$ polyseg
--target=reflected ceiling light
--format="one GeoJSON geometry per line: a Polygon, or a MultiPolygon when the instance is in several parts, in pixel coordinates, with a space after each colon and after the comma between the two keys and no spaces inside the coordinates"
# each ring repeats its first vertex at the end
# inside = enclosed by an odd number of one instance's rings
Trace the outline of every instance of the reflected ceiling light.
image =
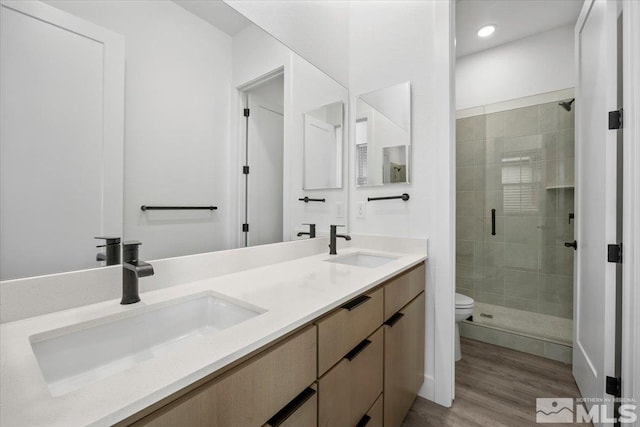
{"type": "Polygon", "coordinates": [[[489,36],[493,34],[496,28],[495,25],[486,25],[479,29],[477,33],[478,37],[484,38],[489,36]]]}

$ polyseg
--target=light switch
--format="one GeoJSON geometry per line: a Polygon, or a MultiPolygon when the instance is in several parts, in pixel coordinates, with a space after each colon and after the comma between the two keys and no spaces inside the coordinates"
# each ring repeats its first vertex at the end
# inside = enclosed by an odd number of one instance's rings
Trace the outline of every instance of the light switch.
{"type": "Polygon", "coordinates": [[[360,219],[364,219],[366,216],[366,203],[364,202],[358,202],[357,205],[357,218],[360,219]]]}

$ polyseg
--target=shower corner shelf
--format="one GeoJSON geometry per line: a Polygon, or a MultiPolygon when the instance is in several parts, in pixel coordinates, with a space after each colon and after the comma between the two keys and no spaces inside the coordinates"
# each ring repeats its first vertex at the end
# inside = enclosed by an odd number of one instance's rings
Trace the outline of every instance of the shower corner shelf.
{"type": "Polygon", "coordinates": [[[574,189],[574,185],[572,184],[567,184],[563,185],[559,185],[549,186],[545,187],[545,190],[549,190],[566,189],[574,189]]]}

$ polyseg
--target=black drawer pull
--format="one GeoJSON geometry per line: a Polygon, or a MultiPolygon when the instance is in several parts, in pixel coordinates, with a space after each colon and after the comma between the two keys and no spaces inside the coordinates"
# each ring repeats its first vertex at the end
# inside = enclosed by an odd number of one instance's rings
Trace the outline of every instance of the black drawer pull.
{"type": "Polygon", "coordinates": [[[384,324],[390,327],[393,327],[404,315],[403,313],[399,312],[397,312],[387,320],[384,324]]]}
{"type": "Polygon", "coordinates": [[[346,354],[344,358],[349,359],[347,360],[351,361],[357,357],[357,355],[361,353],[365,348],[371,344],[371,340],[365,339],[355,347],[348,353],[346,354]]]}
{"type": "Polygon", "coordinates": [[[366,302],[371,299],[371,297],[367,295],[362,295],[348,302],[341,306],[342,309],[345,309],[350,311],[365,303],[366,302]]]}
{"type": "Polygon", "coordinates": [[[316,392],[313,388],[309,387],[297,396],[276,414],[272,418],[267,421],[267,425],[272,427],[276,427],[280,425],[285,421],[293,414],[311,398],[316,392]]]}
{"type": "Polygon", "coordinates": [[[370,416],[365,414],[359,421],[356,426],[357,427],[365,427],[371,419],[371,417],[370,416]]]}

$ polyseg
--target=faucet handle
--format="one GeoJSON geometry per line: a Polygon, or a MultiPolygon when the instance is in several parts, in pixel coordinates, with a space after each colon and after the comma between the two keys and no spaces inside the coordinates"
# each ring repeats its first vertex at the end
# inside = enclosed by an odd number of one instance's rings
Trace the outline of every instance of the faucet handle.
{"type": "Polygon", "coordinates": [[[94,237],[95,239],[104,240],[105,240],[105,244],[96,246],[97,248],[104,247],[109,245],[120,244],[122,238],[118,237],[94,237]]]}
{"type": "Polygon", "coordinates": [[[129,240],[131,241],[127,241],[123,242],[123,246],[125,247],[134,246],[138,246],[142,245],[142,242],[135,240],[129,240]]]}
{"type": "Polygon", "coordinates": [[[336,225],[333,224],[329,226],[333,227],[346,227],[346,225],[337,225],[336,225]]]}

